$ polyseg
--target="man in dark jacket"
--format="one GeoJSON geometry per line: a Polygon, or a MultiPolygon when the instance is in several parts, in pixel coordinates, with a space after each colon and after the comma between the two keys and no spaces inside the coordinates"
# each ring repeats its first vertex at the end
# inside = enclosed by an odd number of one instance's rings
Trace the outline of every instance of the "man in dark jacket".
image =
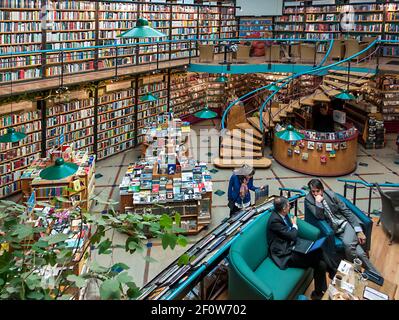
{"type": "Polygon", "coordinates": [[[369,260],[361,245],[363,245],[366,241],[366,237],[363,231],[359,220],[351,211],[332,191],[324,190],[324,186],[319,179],[312,179],[308,184],[310,191],[305,200],[305,209],[310,211],[317,219],[325,219],[334,231],[336,237],[337,237],[343,241],[346,259],[351,262],[357,257],[361,259],[365,268],[378,274],[378,272],[369,260]]]}
{"type": "Polygon", "coordinates": [[[297,268],[306,268],[310,267],[314,269],[315,290],[311,294],[312,299],[321,299],[325,290],[327,289],[326,278],[326,272],[327,266],[323,259],[321,250],[316,250],[307,254],[303,254],[292,250],[298,237],[298,228],[296,222],[296,217],[290,218],[288,214],[290,210],[290,205],[288,200],[284,197],[276,197],[274,200],[274,209],[268,222],[267,231],[267,237],[269,248],[271,258],[278,267],[283,270],[288,267],[297,268]]]}

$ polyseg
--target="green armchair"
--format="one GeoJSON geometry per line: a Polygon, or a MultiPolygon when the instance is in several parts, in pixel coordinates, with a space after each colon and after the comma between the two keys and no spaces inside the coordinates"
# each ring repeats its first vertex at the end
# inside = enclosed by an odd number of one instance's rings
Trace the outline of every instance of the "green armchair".
{"type": "MultiPolygon", "coordinates": [[[[309,285],[313,278],[313,272],[311,268],[306,269],[296,268],[288,268],[285,270],[280,270],[274,263],[268,255],[268,248],[266,227],[270,216],[270,211],[258,219],[250,226],[235,240],[230,249],[229,256],[229,280],[228,287],[229,299],[236,300],[260,300],[264,299],[269,300],[283,300],[296,299],[297,296],[304,293],[309,285]]],[[[299,236],[304,239],[315,240],[319,238],[320,231],[315,227],[302,220],[297,219],[299,236]]]]}

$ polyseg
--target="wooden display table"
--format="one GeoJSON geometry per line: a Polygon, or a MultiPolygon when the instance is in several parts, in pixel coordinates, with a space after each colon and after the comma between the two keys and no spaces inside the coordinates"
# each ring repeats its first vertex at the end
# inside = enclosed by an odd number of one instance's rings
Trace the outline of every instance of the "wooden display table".
{"type": "MultiPolygon", "coordinates": [[[[321,139],[305,137],[302,141],[290,142],[282,140],[275,135],[273,146],[273,156],[276,161],[285,167],[298,172],[310,175],[319,176],[340,176],[348,174],[352,172],[356,169],[357,161],[357,141],[358,133],[356,129],[350,129],[337,133],[333,133],[335,136],[340,135],[341,139],[329,138],[321,139]],[[347,131],[352,130],[353,133],[347,131]]],[[[305,131],[313,135],[324,134],[313,131],[305,131]]]]}
{"type": "MultiPolygon", "coordinates": [[[[353,264],[347,261],[343,261],[348,264],[352,266],[352,271],[347,274],[342,273],[339,271],[336,273],[342,275],[343,279],[342,281],[349,283],[354,286],[354,290],[352,294],[354,297],[360,300],[367,300],[363,298],[363,294],[366,286],[376,290],[384,294],[388,295],[389,300],[394,300],[395,294],[397,289],[397,285],[393,283],[386,279],[385,278],[382,286],[380,286],[371,281],[368,280],[363,283],[355,278],[360,275],[353,271],[353,264]]],[[[323,295],[322,300],[329,300],[329,295],[327,290],[323,295]]],[[[334,288],[340,292],[345,292],[345,290],[336,286],[335,284],[331,284],[334,288]]]]}
{"type": "Polygon", "coordinates": [[[43,201],[50,200],[57,196],[67,198],[69,202],[61,202],[61,206],[66,208],[78,205],[83,209],[88,211],[92,204],[91,196],[93,195],[95,186],[95,156],[83,151],[78,151],[72,161],[80,166],[74,175],[58,180],[43,180],[39,176],[41,170],[54,163],[47,158],[42,158],[34,161],[29,168],[25,170],[21,177],[21,187],[23,194],[24,202],[28,199],[34,190],[37,201],[43,201]]]}

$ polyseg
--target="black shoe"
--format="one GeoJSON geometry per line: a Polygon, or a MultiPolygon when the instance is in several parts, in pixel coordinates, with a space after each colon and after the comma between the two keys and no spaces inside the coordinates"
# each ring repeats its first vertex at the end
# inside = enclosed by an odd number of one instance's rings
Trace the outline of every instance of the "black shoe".
{"type": "Polygon", "coordinates": [[[323,292],[312,291],[311,296],[311,300],[321,300],[324,294],[323,292]]]}
{"type": "Polygon", "coordinates": [[[334,278],[337,271],[336,269],[330,269],[330,268],[327,270],[330,280],[334,280],[332,279],[334,278]]]}

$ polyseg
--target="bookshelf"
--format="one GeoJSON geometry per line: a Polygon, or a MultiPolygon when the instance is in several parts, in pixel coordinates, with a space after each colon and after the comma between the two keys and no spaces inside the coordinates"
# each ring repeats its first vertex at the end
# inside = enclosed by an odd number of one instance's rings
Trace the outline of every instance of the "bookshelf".
{"type": "MultiPolygon", "coordinates": [[[[32,163],[21,175],[21,185],[24,201],[27,201],[34,190],[37,201],[51,201],[55,196],[67,198],[67,201],[57,203],[57,207],[62,208],[67,208],[75,206],[79,206],[86,211],[90,209],[92,202],[91,197],[93,196],[95,185],[95,155],[89,155],[86,151],[72,151],[72,161],[79,165],[78,171],[73,175],[59,180],[42,180],[39,175],[44,168],[52,164],[50,157],[46,158],[39,158],[32,163]]],[[[66,150],[71,145],[64,145],[62,150],[66,150]]]]}
{"type": "Polygon", "coordinates": [[[93,129],[94,123],[94,98],[88,98],[84,99],[74,99],[69,102],[58,103],[53,105],[49,105],[46,109],[46,130],[47,134],[46,141],[46,149],[49,150],[58,145],[60,136],[63,135],[65,143],[72,144],[74,150],[86,150],[90,153],[93,153],[94,137],[94,133],[93,129]]]}
{"type": "Polygon", "coordinates": [[[239,37],[248,37],[254,34],[259,33],[261,38],[271,37],[273,30],[273,17],[239,17],[239,37]]]}
{"type": "Polygon", "coordinates": [[[99,97],[97,106],[98,112],[97,141],[97,151],[98,159],[100,160],[115,154],[134,146],[135,128],[135,93],[134,86],[130,81],[126,81],[122,83],[125,88],[123,89],[107,92],[105,87],[98,89],[102,93],[99,97]]]}
{"type": "MultiPolygon", "coordinates": [[[[9,82],[11,78],[15,81],[24,81],[48,77],[58,77],[62,71],[67,75],[112,68],[118,60],[118,66],[125,66],[185,58],[190,55],[197,56],[197,50],[190,48],[188,43],[167,43],[140,45],[139,53],[134,46],[126,47],[122,45],[135,43],[135,39],[119,39],[118,34],[134,27],[138,16],[146,17],[152,26],[166,34],[165,40],[181,40],[197,37],[212,40],[222,37],[229,38],[234,37],[236,30],[234,5],[208,5],[161,3],[145,3],[105,0],[94,1],[84,0],[73,1],[65,0],[56,1],[52,0],[0,0],[0,53],[10,53],[10,56],[0,56],[0,83],[9,82]],[[18,56],[12,55],[13,52],[27,52],[36,50],[60,50],[56,52],[18,54],[18,56]],[[112,47],[86,49],[92,46],[114,45],[121,44],[117,51],[112,47]],[[41,19],[42,14],[46,20],[41,19]]],[[[156,39],[145,39],[149,42],[156,39]]]]}
{"type": "Polygon", "coordinates": [[[6,105],[0,105],[0,124],[1,128],[0,133],[5,134],[8,127],[13,127],[18,131],[26,132],[27,137],[19,142],[11,143],[0,143],[0,198],[19,192],[21,188],[19,180],[23,171],[36,159],[40,158],[41,146],[41,112],[34,107],[32,102],[30,102],[31,110],[27,110],[22,112],[6,113],[2,113],[3,109],[8,109],[6,105]]]}

